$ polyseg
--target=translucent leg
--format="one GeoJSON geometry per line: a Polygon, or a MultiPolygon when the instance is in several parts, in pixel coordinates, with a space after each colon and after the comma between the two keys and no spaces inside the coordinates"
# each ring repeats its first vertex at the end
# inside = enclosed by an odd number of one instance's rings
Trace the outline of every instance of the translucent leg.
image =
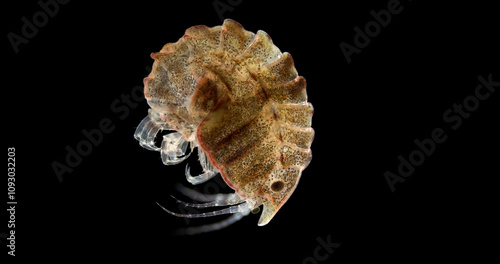
{"type": "Polygon", "coordinates": [[[157,134],[161,128],[160,126],[155,124],[153,120],[152,121],[149,115],[141,121],[135,132],[134,136],[136,140],[138,140],[140,145],[145,148],[149,150],[156,151],[160,151],[160,148],[156,147],[154,143],[154,140],[157,134]]]}
{"type": "Polygon", "coordinates": [[[162,150],[156,146],[154,141],[157,134],[160,130],[172,130],[170,126],[165,122],[161,118],[161,114],[157,113],[150,109],[147,116],[142,120],[135,131],[134,138],[139,141],[139,144],[143,147],[149,150],[156,151],[162,150]]]}
{"type": "Polygon", "coordinates": [[[162,160],[165,165],[174,165],[179,163],[183,161],[189,157],[191,153],[185,154],[188,146],[190,142],[184,139],[184,137],[179,132],[175,132],[163,136],[163,140],[161,146],[161,156],[162,160]]]}
{"type": "Polygon", "coordinates": [[[199,161],[201,166],[203,170],[203,173],[197,176],[193,176],[190,174],[190,170],[188,165],[186,166],[186,170],[185,172],[187,181],[194,185],[196,185],[205,182],[210,179],[217,175],[219,172],[211,163],[208,158],[205,152],[198,146],[198,151],[199,161]]]}
{"type": "Polygon", "coordinates": [[[197,176],[191,176],[189,166],[187,163],[185,173],[187,181],[194,185],[196,185],[205,182],[210,179],[217,175],[220,172],[216,171],[206,171],[203,173],[197,176]]]}
{"type": "Polygon", "coordinates": [[[174,230],[174,234],[177,235],[193,235],[208,232],[219,230],[228,226],[232,224],[249,214],[250,211],[244,211],[246,212],[242,212],[236,213],[226,219],[219,222],[214,223],[205,225],[178,229],[174,230]]]}

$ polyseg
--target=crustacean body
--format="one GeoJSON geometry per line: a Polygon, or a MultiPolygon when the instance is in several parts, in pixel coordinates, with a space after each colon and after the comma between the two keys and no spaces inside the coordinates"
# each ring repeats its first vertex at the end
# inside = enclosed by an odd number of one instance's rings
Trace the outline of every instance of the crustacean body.
{"type": "MultiPolygon", "coordinates": [[[[305,79],[297,74],[291,55],[280,51],[265,32],[259,31],[255,34],[246,30],[237,22],[227,19],[222,26],[211,27],[197,26],[187,29],[185,35],[175,43],[166,44],[160,52],[150,55],[155,60],[152,71],[144,81],[145,85],[144,93],[150,107],[148,116],[137,127],[135,138],[147,149],[160,152],[163,163],[167,165],[178,164],[187,158],[186,150],[197,148],[203,174],[191,177],[188,166],[186,172],[187,180],[193,184],[202,183],[220,173],[225,182],[234,190],[235,194],[219,194],[206,203],[182,203],[187,206],[202,208],[218,206],[229,206],[221,210],[196,214],[180,214],[165,210],[174,215],[184,217],[204,217],[222,214],[234,214],[225,221],[192,229],[191,234],[219,229],[232,223],[263,204],[263,209],[258,225],[267,224],[295,190],[302,172],[308,165],[312,157],[310,147],[314,134],[311,124],[313,108],[307,99],[305,79]],[[170,130],[175,132],[165,135],[159,148],[153,141],[160,130],[170,130]]],[[[190,196],[190,192],[183,188],[185,196],[190,196]]]]}

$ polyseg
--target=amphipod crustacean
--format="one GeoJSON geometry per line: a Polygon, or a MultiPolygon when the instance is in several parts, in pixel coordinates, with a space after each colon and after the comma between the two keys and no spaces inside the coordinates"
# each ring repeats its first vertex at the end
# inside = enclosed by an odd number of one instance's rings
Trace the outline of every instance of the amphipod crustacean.
{"type": "MultiPolygon", "coordinates": [[[[144,93],[150,107],[148,116],[137,127],[135,137],[145,149],[161,152],[162,162],[167,165],[178,164],[187,158],[186,152],[188,147],[197,149],[203,173],[193,177],[186,166],[186,178],[192,185],[204,182],[220,173],[223,179],[236,192],[232,194],[219,194],[204,203],[182,203],[186,206],[201,208],[220,206],[229,206],[220,210],[195,214],[178,214],[163,208],[172,215],[193,218],[229,214],[234,214],[224,221],[199,227],[189,228],[187,234],[200,233],[219,229],[231,224],[261,205],[263,209],[258,225],[262,226],[267,224],[295,190],[302,172],[308,165],[312,157],[310,147],[315,132],[311,127],[313,108],[307,99],[305,78],[298,75],[290,54],[279,50],[265,32],[260,30],[255,34],[246,30],[237,22],[226,18],[222,26],[208,27],[201,25],[187,29],[184,36],[175,43],[168,43],[158,52],[150,55],[154,60],[152,71],[144,81],[144,93]],[[153,141],[160,130],[176,131],[164,136],[160,148],[153,141]]],[[[184,187],[180,192],[194,199],[193,192],[184,187]]]]}

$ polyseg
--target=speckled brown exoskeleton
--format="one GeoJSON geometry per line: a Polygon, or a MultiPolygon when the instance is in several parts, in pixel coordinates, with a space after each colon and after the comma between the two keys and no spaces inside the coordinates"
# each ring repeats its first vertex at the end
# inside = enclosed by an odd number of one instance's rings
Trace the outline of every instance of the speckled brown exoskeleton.
{"type": "MultiPolygon", "coordinates": [[[[152,71],[144,81],[144,93],[150,107],[148,116],[137,127],[135,137],[144,148],[160,152],[163,163],[169,165],[181,163],[196,148],[203,171],[202,175],[192,176],[187,165],[186,176],[191,185],[204,182],[220,173],[225,182],[236,193],[215,195],[206,203],[182,203],[187,206],[202,208],[221,206],[229,206],[220,210],[195,214],[181,214],[162,208],[174,216],[195,218],[227,214],[233,214],[229,218],[220,222],[199,227],[189,228],[187,233],[198,233],[220,229],[236,221],[261,205],[263,209],[258,225],[266,225],[292,194],[297,186],[302,172],[309,164],[312,157],[310,147],[315,133],[311,126],[313,107],[307,100],[305,79],[297,73],[291,55],[286,52],[282,53],[265,32],[260,30],[255,34],[246,30],[237,22],[227,19],[222,26],[208,27],[202,25],[189,28],[177,42],[166,44],[160,51],[151,55],[154,60],[152,71]],[[157,147],[153,141],[160,130],[176,131],[163,136],[161,147],[157,147]],[[185,154],[189,146],[192,151],[185,154]]],[[[186,196],[196,198],[192,191],[184,187],[179,190],[186,196]]]]}

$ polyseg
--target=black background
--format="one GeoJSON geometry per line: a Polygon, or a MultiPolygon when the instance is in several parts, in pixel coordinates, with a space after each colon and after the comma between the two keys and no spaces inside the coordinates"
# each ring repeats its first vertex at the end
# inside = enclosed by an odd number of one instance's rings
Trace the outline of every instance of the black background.
{"type": "MultiPolygon", "coordinates": [[[[249,31],[265,30],[280,49],[292,54],[298,73],[307,79],[309,100],[314,106],[313,128],[317,132],[312,146],[313,158],[294,194],[269,224],[263,227],[257,227],[258,215],[251,215],[220,231],[194,236],[171,236],[171,229],[187,226],[185,220],[168,215],[155,202],[177,209],[170,197],[176,182],[187,183],[184,177],[185,162],[176,166],[163,166],[158,153],[144,150],[133,137],[134,129],[147,114],[147,102],[140,101],[126,113],[113,111],[110,106],[137,87],[148,73],[145,68],[153,63],[150,53],[159,51],[165,43],[177,41],[188,27],[201,24],[213,27],[222,23],[212,2],[228,3],[221,1],[147,1],[106,3],[71,1],[59,9],[27,44],[21,44],[17,54],[4,36],[3,63],[4,146],[16,148],[16,254],[18,258],[32,257],[70,260],[84,258],[101,259],[154,258],[167,263],[219,262],[300,263],[313,256],[319,238],[341,244],[323,263],[352,263],[366,260],[405,263],[411,260],[441,260],[498,258],[498,238],[493,229],[498,223],[498,191],[494,181],[499,175],[498,134],[498,92],[494,93],[454,131],[442,118],[445,111],[474,93],[480,75],[500,82],[498,12],[492,5],[474,2],[438,4],[434,1],[400,1],[403,8],[359,54],[353,54],[349,65],[338,45],[344,41],[352,45],[356,26],[362,28],[373,19],[369,11],[387,9],[387,1],[336,1],[332,4],[315,1],[233,1],[233,9],[222,14],[239,22],[249,31]],[[439,127],[445,130],[447,139],[392,193],[384,177],[384,171],[397,172],[399,154],[406,158],[416,147],[413,141],[430,137],[432,130],[439,127]],[[54,161],[65,163],[66,146],[74,147],[85,138],[81,131],[96,129],[104,118],[109,118],[115,128],[69,173],[59,181],[51,166],[54,161]]],[[[21,35],[22,17],[32,18],[41,9],[35,0],[3,5],[4,35],[12,32],[21,35]]],[[[205,224],[215,219],[190,220],[189,225],[205,224]]],[[[214,181],[198,189],[214,192],[214,181]]],[[[8,232],[6,214],[0,232],[8,232]]],[[[193,155],[188,161],[195,170],[197,157],[193,155]]],[[[231,189],[216,188],[225,193],[231,189]]],[[[2,190],[7,192],[7,180],[2,190]]]]}

